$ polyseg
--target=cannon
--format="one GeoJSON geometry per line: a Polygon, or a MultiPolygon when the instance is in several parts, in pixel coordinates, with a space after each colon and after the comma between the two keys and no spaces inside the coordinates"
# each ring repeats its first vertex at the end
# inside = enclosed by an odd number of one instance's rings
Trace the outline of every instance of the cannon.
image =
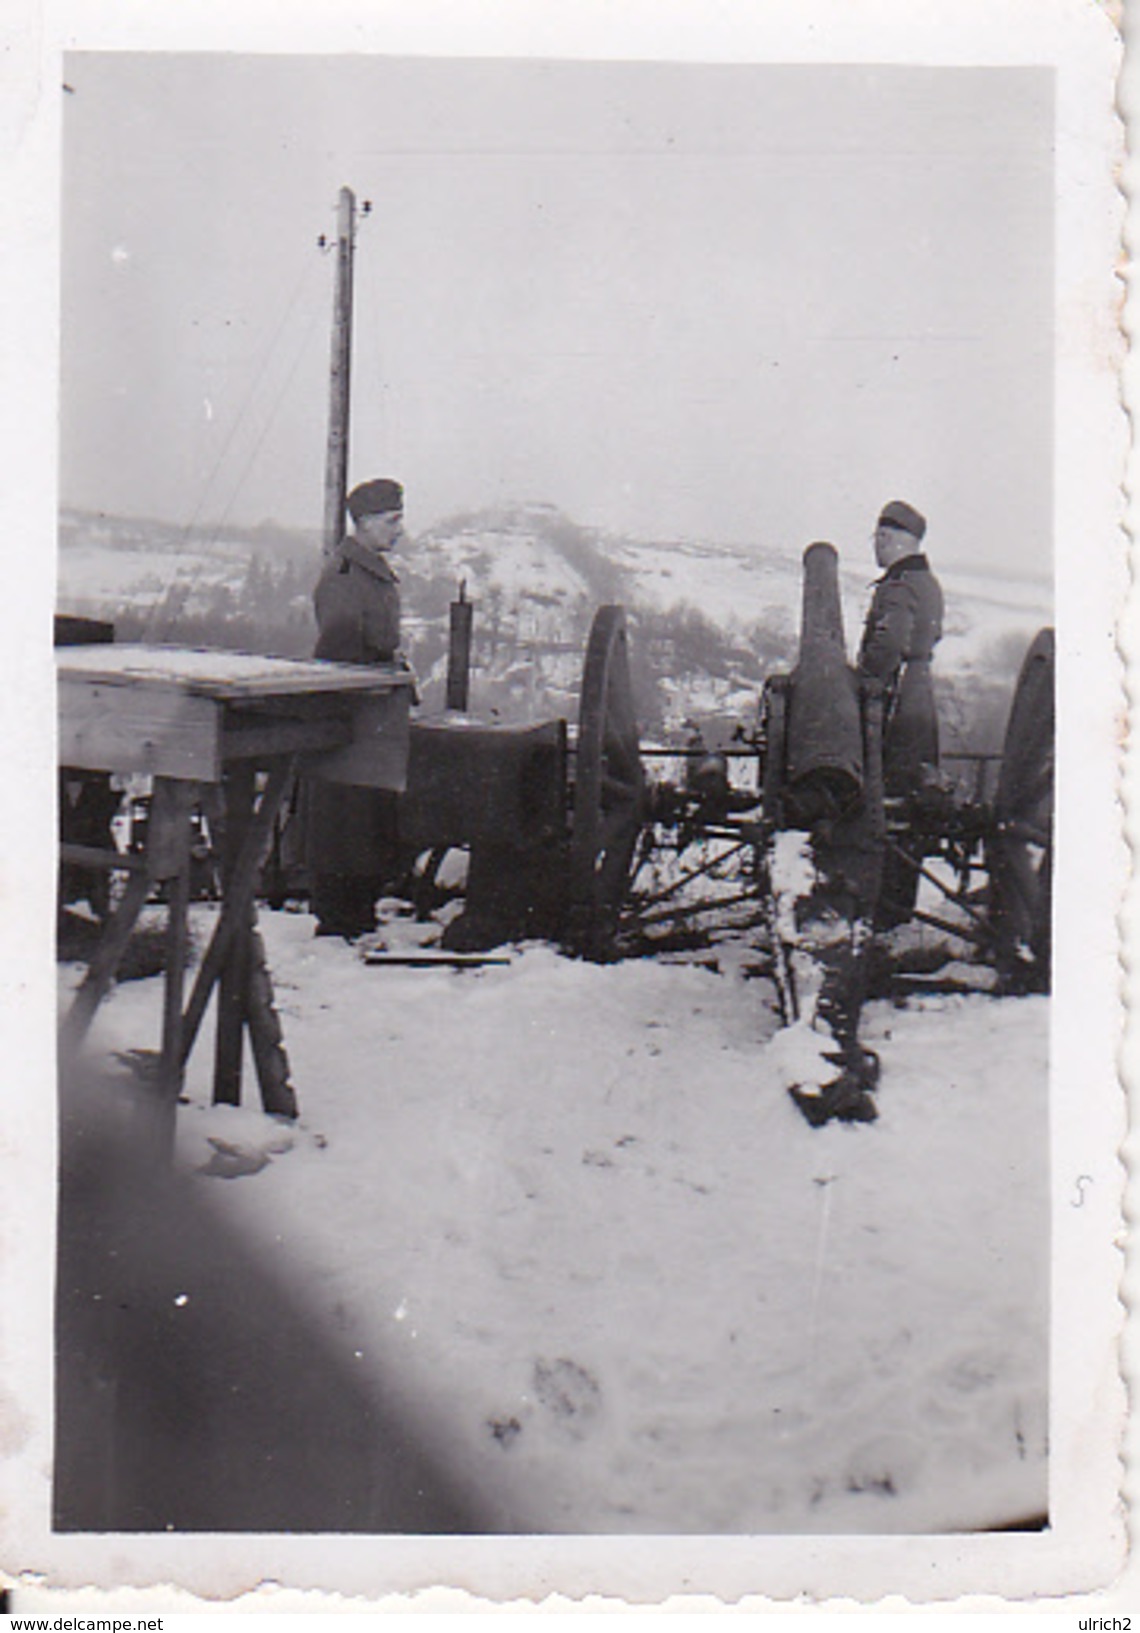
{"type": "Polygon", "coordinates": [[[595,617],[587,645],[576,725],[561,721],[518,727],[491,726],[454,714],[412,724],[406,792],[400,802],[399,832],[410,851],[433,854],[457,844],[469,848],[468,910],[455,943],[473,948],[526,932],[551,936],[571,951],[602,961],[637,951],[633,935],[642,906],[635,884],[656,831],[666,825],[686,832],[688,841],[713,836],[718,820],[755,847],[779,827],[828,825],[835,855],[856,856],[855,819],[882,798],[877,683],[859,684],[845,658],[835,550],[819,543],[806,552],[800,659],[792,676],[772,678],[764,694],[765,730],[744,752],[762,767],[755,800],[730,789],[724,756],[692,748],[684,798],[647,773],[631,686],[626,616],[620,605],[602,606],[595,617]]]}
{"type": "Polygon", "coordinates": [[[847,662],[838,581],[838,557],[832,545],[820,542],[809,546],[803,557],[803,598],[798,662],[782,691],[787,701],[783,716],[781,790],[785,819],[808,827],[822,816],[842,814],[859,801],[864,789],[866,752],[859,685],[847,662]]]}
{"type": "Polygon", "coordinates": [[[765,926],[774,852],[783,834],[801,833],[820,861],[842,910],[855,918],[872,916],[886,856],[923,878],[945,903],[940,913],[916,908],[914,919],[955,937],[996,968],[1002,989],[1044,991],[1049,986],[1053,800],[1054,636],[1045,628],[1032,640],[1016,682],[1000,751],[945,752],[942,766],[905,797],[886,797],[883,786],[882,747],[885,702],[879,682],[859,677],[845,659],[835,551],[827,544],[812,544],[805,553],[799,653],[793,670],[766,678],[755,722],[738,724],[731,745],[712,757],[703,749],[641,750],[647,766],[672,768],[692,757],[721,760],[720,778],[651,774],[644,794],[644,824],[618,922],[619,941],[630,951],[646,952],[699,943],[707,925],[750,932],[765,926]],[[727,768],[737,773],[729,789],[727,768]]]}
{"type": "MultiPolygon", "coordinates": [[[[813,1123],[834,1114],[869,1119],[877,1064],[858,1038],[863,999],[882,988],[881,945],[872,928],[885,865],[903,866],[942,895],[943,907],[916,906],[913,916],[994,965],[998,990],[1046,991],[1049,987],[1053,788],[1053,634],[1043,629],[1030,645],[1016,685],[1001,753],[946,756],[974,766],[972,790],[936,770],[904,797],[886,797],[882,769],[884,698],[878,682],[859,677],[846,660],[835,549],[818,542],[805,551],[799,649],[792,670],[766,678],[753,720],[739,722],[729,745],[709,747],[694,732],[684,746],[641,745],[631,681],[628,624],[620,605],[599,608],[587,642],[577,717],[506,726],[454,709],[412,721],[388,780],[400,876],[391,883],[426,918],[440,905],[442,860],[456,848],[468,852],[464,900],[443,933],[443,951],[469,959],[511,940],[540,937],[594,961],[710,950],[729,937],[745,955],[736,967],[773,981],[781,1019],[819,1035],[829,1078],[796,1101],[813,1123]]],[[[61,801],[65,865],[99,864],[109,897],[116,852],[86,844],[66,803],[61,801]]],[[[273,907],[291,893],[284,871],[288,827],[278,826],[261,878],[261,895],[273,907]]],[[[100,787],[99,831],[110,821],[111,790],[100,787]]]]}
{"type": "MultiPolygon", "coordinates": [[[[411,721],[405,788],[396,800],[401,876],[392,883],[426,917],[452,887],[439,884],[444,857],[455,848],[469,853],[462,913],[444,932],[449,947],[469,954],[528,936],[552,940],[573,954],[599,960],[696,950],[732,935],[755,944],[755,970],[774,979],[784,1017],[794,1021],[800,1008],[777,919],[787,883],[777,875],[787,836],[800,836],[816,865],[816,905],[853,925],[871,920],[886,856],[901,860],[945,899],[938,913],[923,905],[914,915],[994,964],[1003,988],[1044,991],[1048,986],[1053,784],[1053,635],[1044,629],[1031,645],[1015,689],[1002,752],[945,756],[975,773],[971,788],[941,772],[904,799],[885,797],[882,774],[883,697],[878,683],[859,677],[847,662],[835,549],[817,542],[805,550],[798,654],[791,671],[767,676],[752,719],[739,721],[728,745],[641,743],[631,679],[629,622],[617,604],[598,609],[586,645],[577,717],[506,726],[453,709],[411,721]]],[[[302,891],[288,876],[288,845],[279,826],[262,876],[261,895],[273,906],[302,891]]]]}
{"type": "Polygon", "coordinates": [[[816,865],[816,905],[854,925],[870,923],[887,857],[925,878],[946,904],[940,913],[917,909],[915,918],[952,935],[996,966],[1002,986],[1039,991],[1048,987],[1053,767],[1053,637],[1048,629],[1036,636],[1017,682],[1002,752],[946,756],[976,773],[970,792],[942,771],[904,799],[885,796],[882,769],[884,699],[879,682],[858,676],[847,661],[835,549],[817,542],[804,551],[799,649],[793,669],[766,678],[753,721],[739,722],[729,748],[644,746],[639,739],[625,611],[615,604],[597,610],[586,646],[577,719],[502,726],[452,709],[411,724],[406,787],[397,804],[404,882],[396,884],[425,914],[440,898],[434,882],[448,850],[469,852],[464,910],[444,936],[455,951],[473,952],[529,936],[551,939],[573,954],[603,960],[696,948],[728,933],[748,934],[757,944],[757,967],[776,979],[787,1020],[797,1015],[794,985],[782,970],[773,903],[783,887],[774,876],[783,834],[801,835],[816,865]]]}

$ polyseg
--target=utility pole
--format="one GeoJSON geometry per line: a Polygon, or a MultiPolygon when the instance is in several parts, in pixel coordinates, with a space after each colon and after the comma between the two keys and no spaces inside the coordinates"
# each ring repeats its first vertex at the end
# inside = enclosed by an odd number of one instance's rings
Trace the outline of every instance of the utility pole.
{"type": "Polygon", "coordinates": [[[330,408],[326,463],[323,550],[326,555],[336,550],[343,536],[347,488],[353,290],[353,262],[356,209],[355,195],[349,187],[342,187],[339,194],[337,234],[337,257],[330,369],[330,408]]]}

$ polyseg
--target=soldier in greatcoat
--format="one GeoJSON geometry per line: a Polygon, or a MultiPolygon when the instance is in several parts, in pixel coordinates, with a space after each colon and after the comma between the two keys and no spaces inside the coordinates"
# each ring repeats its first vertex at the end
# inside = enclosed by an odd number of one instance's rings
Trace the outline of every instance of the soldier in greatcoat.
{"type": "MultiPolygon", "coordinates": [[[[366,482],[353,489],[346,500],[355,528],[329,557],[313,593],[319,634],[313,654],[318,659],[367,665],[394,661],[400,639],[400,599],[397,574],[388,557],[403,539],[403,489],[399,482],[386,478],[366,482]]],[[[375,903],[392,869],[397,852],[395,796],[380,790],[314,782],[309,785],[307,845],[317,935],[359,936],[375,928],[375,903]]]]}
{"type": "MultiPolygon", "coordinates": [[[[880,514],[874,537],[875,556],[882,573],[875,586],[858,657],[859,673],[880,680],[884,689],[884,730],[883,753],[884,790],[887,797],[906,797],[919,791],[927,769],[937,767],[939,754],[938,725],[931,675],[932,654],[942,634],[943,594],[921,545],[927,528],[925,518],[909,504],[898,500],[888,503],[880,514]]],[[[885,860],[883,881],[875,922],[878,929],[889,929],[911,918],[918,886],[918,872],[890,853],[885,860]]]]}

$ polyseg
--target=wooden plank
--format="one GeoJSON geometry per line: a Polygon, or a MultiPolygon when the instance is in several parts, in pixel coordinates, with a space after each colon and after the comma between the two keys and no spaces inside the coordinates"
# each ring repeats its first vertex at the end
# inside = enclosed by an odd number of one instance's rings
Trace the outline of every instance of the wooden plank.
{"type": "Polygon", "coordinates": [[[187,695],[195,695],[221,702],[301,694],[322,694],[412,692],[416,683],[414,674],[405,664],[351,665],[311,659],[290,659],[204,649],[122,644],[109,646],[66,647],[56,650],[58,676],[127,687],[171,686],[187,695]]]}
{"type": "Polygon", "coordinates": [[[122,686],[62,673],[59,678],[59,763],[84,769],[139,773],[214,782],[221,775],[219,706],[207,698],[189,695],[166,682],[122,686]]]}
{"type": "Polygon", "coordinates": [[[351,700],[353,740],[348,746],[318,755],[304,755],[300,761],[303,774],[325,781],[373,787],[402,793],[406,785],[409,748],[409,714],[410,692],[398,691],[382,695],[351,700]]]}
{"type": "Polygon", "coordinates": [[[447,967],[456,968],[510,965],[512,957],[506,954],[483,953],[451,951],[438,948],[417,948],[403,951],[397,950],[377,950],[364,953],[362,961],[370,966],[417,967],[447,967]]]}
{"type": "Polygon", "coordinates": [[[143,856],[132,853],[123,853],[116,850],[64,841],[59,847],[61,861],[90,868],[96,868],[109,871],[146,872],[147,864],[143,856]]]}
{"type": "Polygon", "coordinates": [[[986,951],[991,951],[993,944],[993,938],[984,936],[974,928],[958,925],[937,915],[924,910],[915,909],[912,915],[914,920],[937,929],[986,951]]]}
{"type": "Polygon", "coordinates": [[[353,728],[348,720],[338,716],[310,720],[284,719],[252,725],[245,725],[223,730],[221,742],[222,759],[226,764],[244,758],[261,760],[302,751],[324,753],[349,744],[353,738],[353,728]]]}
{"type": "Polygon", "coordinates": [[[403,694],[410,698],[415,689],[415,675],[408,669],[396,666],[335,664],[324,660],[297,661],[292,673],[285,668],[286,660],[278,660],[283,668],[243,677],[219,676],[190,682],[192,689],[205,695],[225,702],[301,696],[324,696],[403,694]]]}
{"type": "Polygon", "coordinates": [[[932,995],[953,995],[957,994],[977,996],[995,995],[996,975],[991,966],[977,965],[968,967],[977,975],[947,976],[934,971],[930,973],[895,971],[891,974],[891,991],[896,997],[909,994],[932,995]]]}
{"type": "Polygon", "coordinates": [[[150,876],[155,882],[177,878],[186,869],[190,834],[192,809],[198,794],[197,785],[189,780],[155,777],[147,829],[145,858],[150,876]]]}

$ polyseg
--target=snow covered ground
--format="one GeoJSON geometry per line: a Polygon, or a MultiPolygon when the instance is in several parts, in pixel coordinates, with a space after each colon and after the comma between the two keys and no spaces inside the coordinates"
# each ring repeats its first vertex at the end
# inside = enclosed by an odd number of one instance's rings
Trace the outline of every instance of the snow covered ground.
{"type": "MultiPolygon", "coordinates": [[[[369,967],[349,944],[316,938],[307,914],[260,915],[302,1112],[295,1127],[262,1116],[250,1073],[243,1109],[209,1106],[210,1037],[198,1042],[178,1123],[178,1160],[239,1241],[257,1246],[268,1271],[297,1293],[330,1347],[365,1384],[384,1389],[495,1531],[577,1533],[904,1533],[992,1527],[1031,1519],[1047,1509],[1048,1278],[1048,1000],[942,995],[868,1007],[863,1038],[883,1059],[877,1124],[810,1129],[786,1096],[770,987],[725,959],[722,972],[650,959],[602,967],[566,959],[544,944],[512,949],[507,963],[469,969],[369,967]]],[[[120,984],[98,1015],[89,1044],[97,1058],[157,1042],[162,998],[157,979],[120,984]]],[[[197,940],[204,945],[214,908],[193,909],[197,940]]]]}

